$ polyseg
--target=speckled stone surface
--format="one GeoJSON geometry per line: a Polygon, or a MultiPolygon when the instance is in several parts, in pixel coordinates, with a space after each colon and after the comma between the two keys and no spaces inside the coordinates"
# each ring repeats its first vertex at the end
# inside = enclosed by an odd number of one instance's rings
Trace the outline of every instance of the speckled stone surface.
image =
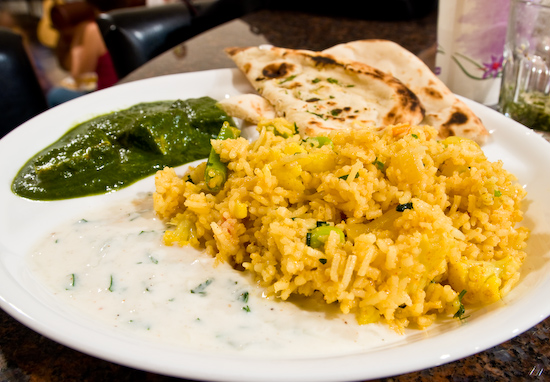
{"type": "Polygon", "coordinates": [[[297,49],[322,50],[340,43],[363,39],[388,39],[396,42],[414,53],[418,53],[433,44],[436,40],[436,32],[437,16],[435,12],[421,19],[410,21],[402,21],[398,22],[386,21],[362,20],[347,18],[333,18],[321,15],[314,15],[284,11],[262,11],[241,18],[250,25],[253,31],[264,35],[273,45],[297,49]]]}
{"type": "MultiPolygon", "coordinates": [[[[265,43],[292,48],[323,49],[338,43],[359,39],[376,38],[393,40],[422,57],[428,64],[433,65],[433,49],[436,39],[436,13],[419,20],[403,22],[378,22],[302,14],[280,11],[261,11],[231,22],[190,40],[156,58],[121,81],[126,82],[167,74],[228,67],[233,67],[233,63],[222,52],[223,47],[255,45],[265,43]]],[[[171,381],[176,379],[125,367],[89,356],[54,342],[30,330],[0,310],[0,382],[37,381],[133,381],[171,381]]],[[[405,382],[420,381],[499,381],[550,380],[549,369],[550,346],[549,341],[550,319],[546,319],[526,332],[502,344],[467,358],[432,368],[380,380],[405,382]]],[[[400,360],[387,360],[397,364],[400,360]]]]}

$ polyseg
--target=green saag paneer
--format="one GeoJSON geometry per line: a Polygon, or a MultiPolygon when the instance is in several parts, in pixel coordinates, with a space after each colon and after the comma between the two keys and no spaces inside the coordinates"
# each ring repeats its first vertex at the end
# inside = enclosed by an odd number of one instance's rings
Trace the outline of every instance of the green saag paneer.
{"type": "Polygon", "coordinates": [[[91,119],[74,127],[57,141],[37,154],[24,165],[15,178],[12,184],[13,192],[23,197],[36,200],[54,200],[78,197],[109,192],[129,185],[167,166],[173,167],[199,159],[208,157],[211,148],[210,140],[215,139],[224,121],[234,122],[229,116],[216,106],[216,101],[208,96],[194,99],[137,104],[127,109],[91,119]]]}

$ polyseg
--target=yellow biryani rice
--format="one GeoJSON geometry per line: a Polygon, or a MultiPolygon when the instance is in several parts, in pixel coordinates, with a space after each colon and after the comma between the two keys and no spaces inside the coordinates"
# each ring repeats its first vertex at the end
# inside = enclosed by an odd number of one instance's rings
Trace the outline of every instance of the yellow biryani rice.
{"type": "Polygon", "coordinates": [[[528,229],[516,226],[522,219],[520,204],[526,193],[501,163],[488,161],[479,146],[470,140],[451,137],[439,142],[434,128],[403,125],[391,126],[377,132],[361,129],[333,132],[323,144],[294,135],[286,138],[277,133],[281,126],[291,127],[286,121],[279,119],[259,123],[259,139],[251,143],[243,138],[213,141],[213,147],[227,165],[228,178],[222,190],[216,193],[209,192],[204,181],[205,162],[180,177],[169,167],[156,174],[155,211],[169,223],[164,238],[166,244],[203,248],[218,260],[250,272],[269,294],[285,300],[294,294],[323,298],[327,304],[339,304],[341,312],[354,314],[360,324],[384,322],[399,331],[408,326],[426,328],[438,317],[461,317],[463,306],[492,303],[502,298],[519,279],[528,229]]]}

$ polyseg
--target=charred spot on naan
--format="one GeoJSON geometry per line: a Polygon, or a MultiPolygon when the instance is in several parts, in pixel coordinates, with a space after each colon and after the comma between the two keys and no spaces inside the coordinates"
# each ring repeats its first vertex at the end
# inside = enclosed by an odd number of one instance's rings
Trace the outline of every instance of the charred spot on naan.
{"type": "Polygon", "coordinates": [[[394,108],[388,112],[384,119],[384,124],[388,125],[393,124],[395,124],[398,120],[397,112],[396,108],[394,108]]]}
{"type": "Polygon", "coordinates": [[[315,62],[316,66],[326,66],[328,65],[343,66],[343,65],[339,63],[334,59],[333,58],[326,55],[313,55],[311,56],[307,56],[309,57],[315,62]]]}
{"type": "Polygon", "coordinates": [[[323,123],[314,119],[310,119],[312,120],[307,121],[307,125],[305,128],[305,134],[308,136],[313,136],[317,135],[317,129],[323,129],[334,130],[334,128],[325,126],[323,123]]]}
{"type": "Polygon", "coordinates": [[[453,125],[459,125],[467,123],[469,119],[467,115],[464,113],[460,111],[455,111],[451,116],[448,122],[444,123],[446,124],[453,125]]]}
{"type": "MultiPolygon", "coordinates": [[[[446,122],[441,125],[441,128],[439,133],[440,137],[445,138],[449,136],[453,136],[456,135],[454,128],[457,127],[462,127],[464,129],[464,125],[468,125],[470,121],[470,117],[461,111],[454,111],[446,122]]],[[[468,131],[466,130],[462,130],[462,135],[466,134],[467,136],[468,131]]]]}
{"type": "Polygon", "coordinates": [[[401,103],[403,107],[413,111],[419,111],[425,117],[425,112],[424,108],[420,102],[418,98],[411,90],[396,79],[395,82],[399,82],[398,83],[403,86],[398,87],[396,91],[401,96],[401,103]]]}
{"type": "Polygon", "coordinates": [[[250,64],[247,64],[243,65],[243,71],[245,74],[249,72],[251,68],[251,65],[250,64]]]}
{"type": "Polygon", "coordinates": [[[390,77],[389,75],[375,68],[373,68],[361,63],[354,62],[353,64],[348,64],[344,65],[345,69],[351,72],[368,76],[370,76],[376,79],[389,79],[390,77]]]}
{"type": "Polygon", "coordinates": [[[295,67],[295,65],[291,63],[283,62],[275,63],[269,64],[262,69],[262,74],[267,78],[273,79],[285,77],[285,76],[293,71],[295,67]]]}
{"type": "Polygon", "coordinates": [[[433,99],[441,100],[443,99],[443,95],[436,89],[431,87],[427,87],[422,89],[423,93],[427,96],[433,99]]]}

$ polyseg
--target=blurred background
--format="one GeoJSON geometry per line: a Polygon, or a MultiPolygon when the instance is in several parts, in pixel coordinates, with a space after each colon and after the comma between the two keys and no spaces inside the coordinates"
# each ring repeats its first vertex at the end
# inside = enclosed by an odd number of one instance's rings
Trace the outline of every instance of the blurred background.
{"type": "MultiPolygon", "coordinates": [[[[322,15],[335,21],[333,30],[318,41],[313,47],[309,38],[303,39],[308,44],[302,44],[290,30],[288,23],[273,27],[273,20],[250,24],[250,28],[263,35],[273,44],[290,48],[321,50],[340,42],[341,35],[336,20],[376,20],[382,23],[411,20],[426,23],[426,15],[434,15],[438,0],[388,0],[381,2],[342,0],[337,4],[327,0],[0,0],[0,112],[4,117],[0,124],[0,137],[30,118],[48,108],[86,93],[114,85],[137,68],[161,53],[205,31],[228,21],[263,10],[288,11],[304,14],[322,15]]],[[[358,28],[353,39],[372,38],[384,38],[381,29],[387,29],[384,23],[366,29],[358,28]]],[[[309,37],[308,27],[315,29],[316,25],[301,25],[301,34],[309,37]]],[[[410,37],[403,29],[403,38],[410,37]]],[[[429,35],[416,37],[428,40],[429,35]]]]}
{"type": "MultiPolygon", "coordinates": [[[[70,75],[69,68],[63,65],[60,50],[65,49],[62,45],[66,45],[71,36],[62,36],[63,31],[55,27],[52,23],[50,11],[59,2],[47,0],[0,0],[0,26],[11,30],[21,35],[42,88],[45,95],[53,87],[58,85],[70,75]]],[[[108,0],[102,2],[111,4],[113,8],[145,5],[146,0],[108,0]]],[[[80,1],[63,1],[63,3],[85,3],[80,1]]],[[[75,18],[84,17],[78,14],[79,10],[75,9],[75,18]]]]}
{"type": "Polygon", "coordinates": [[[37,34],[38,24],[43,14],[43,2],[38,0],[18,1],[6,1],[2,0],[0,3],[0,27],[5,27],[21,35],[31,57],[40,80],[41,85],[45,91],[54,84],[60,82],[63,78],[67,76],[67,72],[58,65],[53,48],[41,44],[38,40],[37,34]]]}

